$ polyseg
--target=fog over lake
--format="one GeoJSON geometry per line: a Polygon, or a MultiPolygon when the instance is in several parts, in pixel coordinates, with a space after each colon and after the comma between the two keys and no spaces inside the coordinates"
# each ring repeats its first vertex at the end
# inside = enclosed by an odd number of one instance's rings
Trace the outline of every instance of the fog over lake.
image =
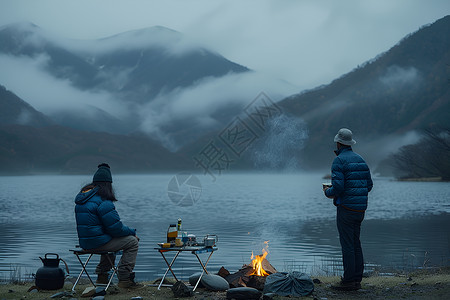
{"type": "MultiPolygon", "coordinates": [[[[196,175],[201,184],[201,197],[191,206],[176,205],[168,196],[168,185],[175,174],[133,175],[115,175],[113,179],[118,200],[116,207],[124,223],[137,229],[137,234],[141,238],[136,269],[138,280],[149,280],[161,276],[165,270],[162,258],[154,248],[166,239],[166,231],[169,225],[182,218],[184,231],[194,234],[200,239],[207,234],[218,234],[218,251],[214,253],[208,265],[208,270],[216,272],[222,265],[231,271],[237,271],[242,265],[250,262],[251,253],[260,254],[264,241],[269,241],[269,261],[279,271],[299,270],[312,274],[336,271],[336,263],[340,258],[340,249],[335,220],[335,209],[330,200],[324,197],[321,188],[323,174],[313,173],[271,174],[255,173],[229,173],[219,176],[214,183],[211,177],[201,174],[196,175]]],[[[362,227],[361,237],[367,269],[380,268],[405,268],[448,265],[450,257],[450,184],[441,182],[400,182],[385,178],[374,178],[374,190],[369,194],[369,206],[362,227]]],[[[91,180],[91,175],[65,176],[5,176],[0,179],[0,224],[2,229],[0,237],[0,279],[9,279],[12,270],[20,269],[23,274],[35,273],[42,264],[39,259],[49,252],[57,253],[68,262],[72,275],[80,270],[75,257],[68,251],[78,243],[74,215],[74,197],[82,186],[91,180]]],[[[199,264],[191,254],[183,254],[178,259],[174,269],[184,279],[193,273],[199,271],[199,264]]],[[[184,186],[179,192],[189,191],[184,186]]]]}

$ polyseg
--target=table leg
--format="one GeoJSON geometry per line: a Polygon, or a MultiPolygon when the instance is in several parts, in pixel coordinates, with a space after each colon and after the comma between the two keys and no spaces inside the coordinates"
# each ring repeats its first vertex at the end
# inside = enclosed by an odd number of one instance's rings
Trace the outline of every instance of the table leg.
{"type": "Polygon", "coordinates": [[[211,256],[212,256],[213,252],[211,252],[205,264],[204,265],[198,256],[197,253],[194,252],[194,253],[202,267],[202,272],[193,289],[193,291],[195,291],[202,278],[203,274],[206,272],[207,275],[208,273],[206,267],[209,261],[211,256]]]}
{"type": "Polygon", "coordinates": [[[210,252],[210,254],[207,259],[205,264],[204,265],[198,256],[197,253],[194,252],[195,255],[202,267],[204,272],[207,274],[208,274],[207,269],[206,271],[206,267],[213,253],[214,252],[210,252]]]}
{"type": "Polygon", "coordinates": [[[159,251],[162,256],[168,267],[168,268],[162,278],[160,283],[158,287],[158,290],[160,290],[161,286],[163,283],[166,276],[169,271],[170,270],[172,274],[176,281],[178,281],[178,280],[172,269],[172,266],[176,259],[180,253],[182,251],[178,251],[172,260],[170,264],[168,262],[163,253],[164,252],[159,251]]]}

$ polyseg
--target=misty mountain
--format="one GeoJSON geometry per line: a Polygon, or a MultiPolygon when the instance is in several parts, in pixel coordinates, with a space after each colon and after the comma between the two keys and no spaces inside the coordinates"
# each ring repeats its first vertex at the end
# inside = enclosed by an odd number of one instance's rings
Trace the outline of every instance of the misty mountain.
{"type": "Polygon", "coordinates": [[[373,165],[404,144],[415,143],[413,131],[434,126],[450,128],[450,16],[446,16],[432,24],[423,27],[418,31],[407,36],[392,48],[327,85],[289,97],[279,103],[285,112],[303,118],[307,124],[309,132],[309,139],[300,156],[307,158],[311,166],[328,166],[333,157],[333,138],[340,127],[351,128],[357,141],[355,148],[365,154],[373,165]]]}
{"type": "Polygon", "coordinates": [[[105,79],[105,88],[115,90],[122,93],[128,100],[145,102],[150,100],[162,92],[166,93],[178,88],[187,87],[202,79],[209,77],[220,77],[230,73],[239,73],[249,71],[247,68],[232,62],[218,54],[196,45],[183,45],[183,35],[173,30],[159,26],[128,32],[97,41],[98,45],[79,52],[100,71],[98,76],[105,79]],[[109,78],[123,78],[126,72],[126,79],[118,84],[109,78]],[[98,49],[103,47],[107,49],[94,51],[89,49],[98,49]],[[127,46],[123,47],[123,43],[132,43],[127,46]]]}
{"type": "Polygon", "coordinates": [[[62,126],[86,131],[103,132],[122,134],[127,134],[134,130],[134,129],[137,124],[131,120],[125,122],[105,111],[93,105],[86,105],[85,107],[59,111],[51,115],[51,119],[57,124],[63,124],[62,126]]]}
{"type": "Polygon", "coordinates": [[[57,78],[70,80],[72,84],[78,88],[95,90],[104,89],[108,91],[121,92],[127,101],[149,101],[163,91],[168,92],[176,88],[186,87],[203,78],[210,77],[218,77],[231,73],[249,72],[247,68],[232,62],[217,54],[195,45],[184,45],[183,37],[181,33],[159,26],[142,29],[115,35],[107,38],[90,41],[84,41],[64,40],[53,37],[32,23],[18,23],[0,28],[0,53],[16,56],[27,56],[32,57],[45,56],[47,60],[46,70],[57,78]]]}
{"type": "Polygon", "coordinates": [[[0,125],[11,124],[26,125],[35,127],[39,127],[48,126],[52,124],[51,120],[43,114],[35,109],[12,92],[7,90],[4,86],[0,85],[0,125]]]}
{"type": "Polygon", "coordinates": [[[70,80],[73,85],[84,89],[91,88],[101,83],[101,80],[96,78],[97,72],[96,68],[88,63],[82,58],[58,45],[56,41],[52,40],[44,31],[34,24],[25,22],[23,23],[17,23],[7,26],[0,27],[0,53],[17,57],[26,57],[35,58],[40,56],[45,58],[45,62],[44,69],[57,78],[70,80]]]}
{"type": "Polygon", "coordinates": [[[167,170],[178,170],[187,166],[181,155],[171,153],[160,145],[144,136],[134,135],[118,135],[106,133],[83,131],[55,125],[43,114],[38,111],[4,87],[0,85],[0,174],[29,174],[46,172],[59,173],[84,173],[92,171],[98,163],[105,161],[109,162],[117,172],[143,172],[167,170]]]}
{"type": "MultiPolygon", "coordinates": [[[[25,72],[33,71],[47,80],[42,88],[50,93],[56,105],[44,112],[58,124],[77,129],[115,133],[146,132],[152,139],[165,139],[161,136],[173,134],[173,145],[185,143],[186,136],[172,130],[173,128],[185,131],[190,128],[193,135],[205,129],[204,121],[186,120],[185,116],[176,117],[172,116],[174,108],[170,107],[181,101],[184,93],[186,97],[199,97],[191,94],[204,86],[216,85],[216,90],[229,89],[227,81],[230,77],[249,72],[247,68],[232,62],[220,55],[193,43],[178,32],[159,26],[132,31],[97,40],[71,40],[54,37],[32,23],[18,23],[0,28],[0,53],[8,63],[13,60],[11,68],[15,69],[19,61],[25,72]]],[[[209,118],[213,124],[222,122],[216,117],[216,109],[225,109],[231,113],[235,108],[235,104],[217,103],[216,108],[208,115],[203,114],[202,118],[209,118]]],[[[31,93],[28,101],[39,102],[35,97],[36,93],[31,93]]],[[[20,92],[28,87],[15,86],[15,91],[20,92]]],[[[201,101],[214,101],[220,94],[201,101]]],[[[230,101],[237,101],[233,95],[230,101]]],[[[38,83],[26,82],[32,85],[38,83]]],[[[171,147],[167,141],[166,147],[171,147]]],[[[237,96],[243,98],[248,96],[237,96]]]]}
{"type": "Polygon", "coordinates": [[[161,146],[145,137],[135,136],[116,135],[104,133],[82,131],[60,126],[37,127],[18,125],[0,125],[0,174],[6,175],[17,174],[29,174],[46,172],[67,174],[82,173],[90,173],[98,163],[107,162],[118,172],[155,172],[165,170],[172,170],[176,171],[185,167],[185,162],[177,155],[171,153],[161,146]]]}
{"type": "MultiPolygon", "coordinates": [[[[264,129],[254,127],[253,121],[246,119],[245,108],[257,94],[254,89],[271,85],[246,69],[189,42],[180,33],[159,27],[134,31],[95,41],[62,41],[49,36],[36,27],[23,24],[0,28],[0,61],[19,67],[22,76],[32,73],[35,79],[14,87],[22,94],[36,79],[40,89],[25,100],[52,118],[54,122],[85,130],[81,131],[58,126],[36,127],[17,125],[12,116],[1,128],[0,139],[1,163],[15,170],[17,166],[28,166],[29,171],[48,166],[53,170],[76,172],[102,157],[109,158],[124,170],[147,170],[193,166],[193,158],[212,141],[219,142],[227,125],[237,116],[256,130],[257,139],[241,157],[234,157],[233,168],[270,167],[276,161],[275,168],[298,167],[308,168],[319,167],[329,168],[334,155],[333,138],[339,128],[347,127],[353,130],[357,143],[354,148],[364,156],[372,167],[403,145],[418,141],[417,129],[435,127],[450,127],[450,84],[450,43],[449,39],[450,17],[448,16],[407,36],[392,48],[328,84],[290,96],[277,103],[283,113],[264,129]],[[100,131],[134,134],[126,135],[89,132],[100,131]],[[189,59],[197,60],[199,68],[191,66],[189,59]],[[55,99],[46,106],[41,104],[54,95],[55,99]],[[98,140],[105,141],[106,147],[98,147],[98,140]],[[153,71],[168,79],[157,82],[159,77],[153,71]],[[209,65],[215,66],[213,60],[220,65],[209,70],[209,65]],[[175,154],[168,152],[165,148],[179,151],[175,154]],[[151,83],[147,83],[146,78],[152,78],[151,83]],[[43,105],[48,111],[38,108],[43,105]]],[[[274,103],[283,98],[281,90],[288,91],[293,87],[279,84],[272,92],[274,103]]]]}

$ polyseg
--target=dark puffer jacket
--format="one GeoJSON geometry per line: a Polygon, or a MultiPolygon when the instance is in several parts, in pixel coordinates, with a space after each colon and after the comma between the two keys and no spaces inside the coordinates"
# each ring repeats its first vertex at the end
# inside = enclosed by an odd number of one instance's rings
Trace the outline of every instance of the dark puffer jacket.
{"type": "Polygon", "coordinates": [[[114,237],[118,237],[132,235],[136,235],[136,229],[131,229],[122,223],[118,214],[112,201],[103,199],[96,194],[98,187],[78,194],[75,199],[75,215],[80,247],[87,250],[97,248],[109,242],[114,237]]]}
{"type": "Polygon", "coordinates": [[[332,187],[326,190],[325,194],[329,197],[335,197],[335,201],[337,205],[342,206],[351,210],[364,211],[366,210],[368,201],[368,193],[372,190],[373,184],[369,168],[363,158],[353,151],[351,147],[344,147],[336,152],[337,156],[334,160],[332,166],[332,187]]]}

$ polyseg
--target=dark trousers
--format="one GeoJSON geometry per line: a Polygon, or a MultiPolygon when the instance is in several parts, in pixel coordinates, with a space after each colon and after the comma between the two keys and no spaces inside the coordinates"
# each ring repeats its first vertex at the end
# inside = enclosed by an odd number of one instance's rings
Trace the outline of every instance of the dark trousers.
{"type": "Polygon", "coordinates": [[[337,224],[342,252],[344,271],[343,282],[361,282],[364,269],[363,255],[360,240],[360,230],[361,224],[364,218],[364,212],[359,212],[351,211],[342,207],[337,207],[337,224]]]}

